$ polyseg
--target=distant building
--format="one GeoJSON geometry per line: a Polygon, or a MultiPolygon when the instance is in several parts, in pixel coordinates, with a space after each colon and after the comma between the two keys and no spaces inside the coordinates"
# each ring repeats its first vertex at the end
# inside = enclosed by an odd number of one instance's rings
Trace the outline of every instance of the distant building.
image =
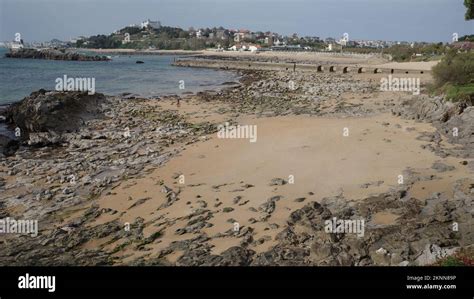
{"type": "Polygon", "coordinates": [[[273,37],[269,36],[267,37],[265,37],[264,42],[265,44],[269,46],[273,46],[273,37]]]}
{"type": "Polygon", "coordinates": [[[335,43],[337,43],[343,46],[346,46],[347,44],[347,40],[345,38],[341,38],[340,40],[335,43]]]}
{"type": "Polygon", "coordinates": [[[147,20],[142,22],[140,27],[143,28],[147,28],[160,29],[161,27],[161,22],[157,21],[152,21],[148,19],[147,20]]]}
{"type": "Polygon", "coordinates": [[[261,50],[261,46],[256,44],[242,44],[238,43],[240,44],[236,44],[229,48],[229,50],[234,51],[247,51],[256,52],[261,50]]]}
{"type": "Polygon", "coordinates": [[[254,39],[256,37],[248,30],[239,30],[239,31],[234,33],[234,41],[238,43],[243,41],[246,40],[250,39],[254,39]]]}
{"type": "Polygon", "coordinates": [[[236,44],[229,48],[230,51],[238,51],[242,50],[242,46],[240,44],[236,44]]]}
{"type": "Polygon", "coordinates": [[[255,45],[251,44],[253,45],[248,45],[248,50],[254,53],[254,52],[258,52],[257,51],[261,50],[261,46],[259,45],[255,45]]]}
{"type": "Polygon", "coordinates": [[[278,46],[277,47],[281,46],[285,46],[287,44],[283,41],[281,41],[278,39],[274,42],[274,46],[278,46]]]}

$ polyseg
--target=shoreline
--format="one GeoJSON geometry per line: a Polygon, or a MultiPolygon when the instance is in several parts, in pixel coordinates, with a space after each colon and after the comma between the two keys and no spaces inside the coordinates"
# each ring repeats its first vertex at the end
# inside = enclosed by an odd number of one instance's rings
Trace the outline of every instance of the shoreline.
{"type": "MultiPolygon", "coordinates": [[[[292,71],[255,69],[242,71],[239,85],[182,97],[181,107],[176,107],[176,95],[159,100],[141,99],[130,101],[117,97],[108,97],[112,117],[92,121],[78,133],[71,135],[65,150],[75,156],[62,155],[60,148],[54,150],[63,168],[58,168],[44,157],[53,149],[43,148],[37,158],[35,152],[19,151],[20,158],[10,158],[9,165],[17,165],[14,175],[5,175],[7,210],[14,215],[19,207],[15,197],[26,192],[17,184],[33,176],[34,194],[22,196],[22,203],[29,216],[37,215],[46,228],[35,242],[48,244],[38,246],[47,252],[55,253],[54,258],[43,260],[32,259],[36,253],[27,242],[23,244],[12,239],[13,245],[30,252],[19,261],[5,253],[0,254],[5,263],[57,264],[63,262],[60,248],[71,248],[73,260],[68,263],[83,265],[105,264],[118,265],[359,265],[428,265],[434,263],[431,247],[441,242],[443,252],[472,248],[472,236],[466,232],[470,207],[460,204],[473,194],[474,154],[467,144],[455,144],[442,133],[459,115],[451,115],[451,120],[439,125],[427,116],[437,115],[434,110],[421,118],[414,117],[437,100],[422,94],[419,108],[410,94],[378,91],[376,81],[386,74],[317,73],[313,69],[292,71]],[[322,225],[326,216],[344,218],[348,211],[356,216],[367,220],[366,235],[361,238],[347,233],[337,238],[325,233],[322,225]],[[253,145],[246,140],[223,140],[216,137],[216,125],[226,122],[258,126],[258,141],[253,145]],[[75,173],[79,185],[70,185],[65,179],[77,163],[85,168],[75,173]],[[43,165],[25,170],[22,160],[42,161],[43,165]],[[462,225],[459,232],[450,232],[452,220],[462,225]],[[131,139],[124,140],[122,136],[126,126],[130,127],[131,139]],[[404,250],[405,238],[410,238],[411,253],[404,250]],[[44,194],[43,186],[52,186],[53,194],[44,194]],[[346,140],[342,134],[346,126],[352,134],[346,140]],[[235,221],[241,225],[238,233],[231,231],[235,221]],[[131,232],[123,231],[123,223],[131,223],[131,232]],[[404,184],[397,184],[397,177],[403,173],[404,184]],[[295,184],[289,183],[289,175],[295,175],[295,184]],[[38,193],[42,205],[38,205],[34,198],[38,193]],[[76,242],[69,236],[84,236],[76,242]],[[102,152],[113,153],[113,157],[103,156],[102,152]],[[185,183],[180,183],[180,175],[185,175],[185,183]],[[47,243],[54,236],[56,245],[47,243]],[[389,253],[379,255],[380,248],[389,253]],[[446,237],[455,233],[456,239],[446,237]],[[97,165],[104,169],[97,173],[97,165]],[[434,238],[419,238],[426,235],[434,238]]],[[[419,74],[428,81],[430,74],[419,74]]],[[[5,164],[0,165],[0,171],[5,172],[5,164]]]]}

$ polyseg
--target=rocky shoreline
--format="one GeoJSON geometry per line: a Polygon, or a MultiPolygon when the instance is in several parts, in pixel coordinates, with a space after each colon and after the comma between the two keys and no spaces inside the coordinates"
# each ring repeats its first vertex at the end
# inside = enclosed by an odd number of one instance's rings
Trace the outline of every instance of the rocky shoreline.
{"type": "MultiPolygon", "coordinates": [[[[20,139],[8,141],[0,161],[1,217],[39,219],[40,233],[35,239],[28,236],[7,236],[0,240],[0,265],[119,265],[237,266],[314,265],[348,266],[387,265],[397,266],[434,264],[440,258],[465,249],[473,256],[474,233],[472,229],[472,216],[474,185],[469,178],[457,180],[453,187],[453,197],[436,192],[420,201],[410,195],[415,182],[434,179],[409,170],[404,173],[405,184],[380,194],[370,195],[358,202],[341,194],[316,201],[301,197],[302,207],[292,210],[284,226],[273,225],[278,232],[273,241],[277,244],[265,251],[257,252],[252,248],[269,240],[257,237],[254,224],[243,224],[237,232],[230,230],[214,235],[205,234],[204,229],[212,226],[211,220],[234,208],[213,207],[197,199],[198,208],[184,218],[174,219],[160,212],[183,200],[180,188],[156,181],[167,201],[156,210],[153,222],[137,216],[130,224],[130,230],[124,230],[123,223],[117,220],[94,224],[100,217],[114,217],[126,213],[109,208],[102,208],[95,200],[104,196],[114,196],[118,187],[136,178],[142,178],[182,154],[185,149],[195,144],[205,143],[217,130],[218,121],[204,121],[204,113],[223,115],[227,121],[235,122],[242,116],[269,117],[300,115],[309,117],[358,118],[385,113],[432,124],[439,130],[419,138],[429,142],[428,148],[442,159],[451,156],[466,159],[466,169],[474,170],[474,148],[474,119],[472,103],[447,103],[443,99],[424,96],[423,101],[412,99],[408,94],[400,97],[377,95],[377,85],[369,79],[345,77],[341,74],[321,74],[309,71],[291,72],[283,71],[243,70],[240,84],[217,91],[200,92],[180,99],[186,102],[214,107],[190,121],[195,112],[183,115],[179,108],[172,106],[179,96],[164,97],[158,100],[128,99],[97,94],[90,96],[77,92],[38,91],[6,110],[5,121],[21,129],[20,139]],[[324,231],[324,221],[333,218],[367,219],[366,234],[361,238],[348,233],[329,234],[324,231]],[[174,233],[187,238],[173,242],[158,251],[149,248],[167,237],[164,229],[172,228],[178,220],[186,224],[174,233]],[[213,253],[212,241],[235,237],[239,246],[231,246],[219,254],[213,253]],[[374,220],[378,213],[388,212],[397,214],[397,222],[388,224],[377,224],[374,220]],[[85,244],[97,239],[106,240],[98,247],[84,249],[85,244]],[[131,250],[145,254],[124,262],[123,258],[131,250]],[[149,236],[143,231],[150,226],[157,226],[159,230],[149,236]],[[442,141],[448,139],[455,147],[445,148],[442,141]],[[360,95],[360,103],[352,99],[354,93],[360,95]],[[451,132],[455,125],[459,133],[455,138],[451,132]],[[452,222],[460,224],[457,231],[452,230],[452,222]],[[177,254],[175,262],[167,257],[177,254]]],[[[273,196],[256,210],[262,217],[251,222],[269,224],[276,209],[284,200],[278,196],[273,196]]],[[[128,210],[141,206],[155,195],[131,201],[128,210]]],[[[287,185],[284,179],[274,180],[278,188],[287,185]]],[[[237,195],[235,205],[245,204],[237,195]]],[[[445,172],[447,168],[440,164],[435,168],[445,172]]],[[[255,187],[247,184],[243,189],[255,187]]]]}
{"type": "Polygon", "coordinates": [[[93,55],[95,56],[86,55],[78,53],[70,52],[66,52],[66,50],[46,49],[33,49],[26,48],[22,49],[11,51],[5,54],[5,57],[10,58],[35,59],[57,60],[76,61],[109,61],[110,59],[105,56],[93,55]]]}

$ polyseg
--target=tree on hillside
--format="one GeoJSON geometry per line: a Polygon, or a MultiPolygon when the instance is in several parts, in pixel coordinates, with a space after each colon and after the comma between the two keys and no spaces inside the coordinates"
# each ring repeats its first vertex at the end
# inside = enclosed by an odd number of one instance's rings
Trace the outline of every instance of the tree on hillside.
{"type": "Polygon", "coordinates": [[[121,33],[129,33],[130,35],[134,35],[139,33],[144,30],[140,29],[142,28],[134,27],[126,27],[120,30],[121,33]]]}
{"type": "Polygon", "coordinates": [[[467,10],[465,15],[465,19],[467,20],[471,20],[474,19],[474,0],[464,0],[464,5],[466,6],[467,10]]]}

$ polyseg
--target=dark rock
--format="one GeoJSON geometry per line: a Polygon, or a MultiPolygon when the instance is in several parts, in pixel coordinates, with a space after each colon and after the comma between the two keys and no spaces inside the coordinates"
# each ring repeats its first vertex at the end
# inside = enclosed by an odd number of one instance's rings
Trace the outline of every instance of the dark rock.
{"type": "Polygon", "coordinates": [[[275,199],[274,201],[271,197],[271,199],[267,200],[267,202],[263,203],[259,208],[259,210],[267,214],[272,214],[274,211],[276,207],[275,199]]]}
{"type": "MultiPolygon", "coordinates": [[[[28,140],[31,133],[47,133],[40,136],[34,137],[40,140],[49,140],[53,143],[62,141],[61,136],[64,133],[76,132],[87,121],[102,116],[101,104],[105,102],[105,95],[98,93],[90,95],[86,92],[77,92],[73,91],[65,92],[48,92],[43,89],[33,93],[19,102],[12,105],[7,109],[6,114],[7,122],[20,128],[21,136],[21,140],[28,140]]],[[[39,141],[32,140],[32,144],[39,141]]]]}
{"type": "Polygon", "coordinates": [[[275,178],[273,179],[272,179],[269,185],[271,186],[280,185],[285,185],[287,182],[283,179],[279,178],[275,178]]]}
{"type": "Polygon", "coordinates": [[[10,58],[25,58],[38,59],[57,60],[80,61],[106,61],[111,60],[105,56],[91,56],[77,53],[69,52],[62,51],[53,49],[45,49],[41,50],[24,48],[19,50],[11,51],[5,54],[5,57],[10,58]]]}
{"type": "Polygon", "coordinates": [[[129,207],[128,209],[131,209],[137,206],[142,204],[151,199],[151,197],[145,197],[147,198],[142,198],[137,200],[134,204],[129,207]]]}
{"type": "Polygon", "coordinates": [[[178,259],[176,265],[181,266],[247,266],[251,264],[252,258],[255,253],[253,250],[246,249],[241,247],[231,247],[225,251],[220,255],[210,255],[208,250],[203,249],[189,250],[178,259]]]}
{"type": "Polygon", "coordinates": [[[14,155],[17,150],[18,150],[19,146],[20,145],[18,140],[13,139],[7,136],[1,135],[0,136],[0,148],[4,156],[10,156],[14,155]]]}

